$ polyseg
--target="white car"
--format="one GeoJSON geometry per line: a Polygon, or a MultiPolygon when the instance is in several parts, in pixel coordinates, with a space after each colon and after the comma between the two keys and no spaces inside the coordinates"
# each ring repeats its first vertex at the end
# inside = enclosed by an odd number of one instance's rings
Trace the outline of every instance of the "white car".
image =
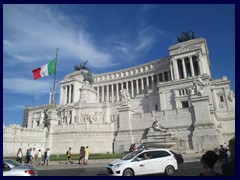
{"type": "Polygon", "coordinates": [[[3,176],[38,176],[38,173],[36,169],[31,165],[27,164],[23,165],[16,161],[9,159],[3,159],[3,176]]]}
{"type": "Polygon", "coordinates": [[[174,173],[178,168],[177,160],[176,159],[173,154],[169,150],[165,149],[145,149],[143,150],[138,150],[130,153],[123,157],[122,159],[116,160],[108,164],[107,171],[109,175],[116,176],[131,176],[140,175],[155,174],[164,173],[169,176],[173,175],[174,173]]]}

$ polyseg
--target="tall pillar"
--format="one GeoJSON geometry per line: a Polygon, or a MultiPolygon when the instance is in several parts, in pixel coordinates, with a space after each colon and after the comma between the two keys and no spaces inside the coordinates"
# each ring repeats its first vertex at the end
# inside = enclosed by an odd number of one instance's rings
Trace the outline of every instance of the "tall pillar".
{"type": "Polygon", "coordinates": [[[147,75],[146,80],[146,92],[148,95],[149,87],[149,80],[147,75]]]}
{"type": "Polygon", "coordinates": [[[214,88],[212,92],[213,96],[214,107],[216,111],[220,111],[219,105],[217,104],[219,104],[217,94],[216,96],[216,92],[214,88]]]}
{"type": "Polygon", "coordinates": [[[119,91],[118,82],[116,85],[116,96],[117,100],[116,100],[118,103],[119,99],[119,91]]]}
{"type": "Polygon", "coordinates": [[[186,73],[185,60],[184,58],[181,58],[182,62],[183,72],[184,79],[185,78],[187,77],[186,73]]]}
{"type": "Polygon", "coordinates": [[[156,75],[157,77],[157,85],[160,81],[159,78],[159,74],[161,73],[157,73],[156,75]]]}
{"type": "Polygon", "coordinates": [[[125,82],[122,82],[121,85],[121,90],[123,90],[123,83],[125,82]]]}
{"type": "Polygon", "coordinates": [[[191,74],[193,78],[195,75],[193,64],[192,60],[192,56],[189,56],[190,62],[191,74]]]}
{"type": "Polygon", "coordinates": [[[62,88],[63,88],[62,100],[63,104],[67,104],[67,97],[66,90],[67,88],[65,84],[62,88]]]}
{"type": "Polygon", "coordinates": [[[104,84],[102,87],[102,102],[106,101],[104,99],[104,84]]]}
{"type": "Polygon", "coordinates": [[[111,102],[114,102],[114,84],[112,84],[111,87],[111,102]]]}
{"type": "Polygon", "coordinates": [[[98,101],[100,104],[100,86],[97,87],[97,93],[98,91],[97,96],[98,101]]]}
{"type": "Polygon", "coordinates": [[[161,90],[159,91],[160,95],[160,111],[166,110],[166,106],[165,97],[165,92],[161,90]]]}
{"type": "MultiPolygon", "coordinates": [[[[74,99],[73,93],[74,95],[74,87],[72,83],[71,87],[72,85],[71,96],[71,103],[75,102],[74,101],[74,100],[73,97],[74,99]]],[[[56,97],[55,96],[55,98],[56,98],[56,97]]]]}
{"type": "Polygon", "coordinates": [[[128,82],[129,81],[125,82],[126,84],[126,90],[129,94],[128,82]]]}
{"type": "Polygon", "coordinates": [[[154,75],[151,76],[152,87],[152,91],[154,91],[154,75]]]}
{"type": "Polygon", "coordinates": [[[69,91],[68,96],[69,94],[68,99],[68,103],[72,102],[71,101],[71,85],[69,85],[69,91]]]}
{"type": "Polygon", "coordinates": [[[161,73],[162,75],[163,82],[165,82],[165,72],[161,73]]]}
{"type": "Polygon", "coordinates": [[[109,85],[107,83],[107,88],[106,89],[107,93],[106,98],[106,102],[109,102],[109,85]]]}
{"type": "Polygon", "coordinates": [[[99,102],[99,86],[95,87],[97,88],[97,102],[99,102]]]}
{"type": "Polygon", "coordinates": [[[143,79],[142,77],[141,80],[141,90],[143,95],[144,93],[144,87],[143,82],[144,84],[143,79]]]}
{"type": "Polygon", "coordinates": [[[139,88],[138,79],[136,79],[136,91],[137,89],[136,93],[138,96],[139,92],[139,88]]]}
{"type": "Polygon", "coordinates": [[[200,59],[200,58],[197,59],[199,71],[200,75],[202,75],[203,74],[202,63],[200,59]]]}
{"type": "Polygon", "coordinates": [[[179,74],[177,60],[175,59],[171,62],[173,62],[173,71],[175,80],[179,79],[179,74]]]}
{"type": "Polygon", "coordinates": [[[170,77],[171,79],[169,80],[173,80],[173,66],[171,65],[169,66],[170,70],[170,77]]]}
{"type": "Polygon", "coordinates": [[[134,80],[132,80],[131,83],[131,95],[133,99],[134,97],[134,83],[133,85],[134,80]]]}

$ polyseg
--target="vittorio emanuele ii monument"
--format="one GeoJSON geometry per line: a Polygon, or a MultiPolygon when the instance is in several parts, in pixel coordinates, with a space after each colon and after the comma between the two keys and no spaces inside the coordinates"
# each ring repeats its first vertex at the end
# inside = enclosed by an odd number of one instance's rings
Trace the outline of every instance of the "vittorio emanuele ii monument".
{"type": "Polygon", "coordinates": [[[193,39],[189,38],[169,47],[169,56],[164,58],[154,60],[134,67],[101,74],[93,74],[87,67],[86,63],[77,68],[71,73],[66,75],[60,82],[60,95],[58,104],[53,108],[51,104],[33,107],[25,107],[24,113],[23,126],[13,125],[3,127],[3,156],[15,156],[17,149],[21,147],[25,153],[28,148],[34,147],[44,150],[49,147],[52,154],[65,154],[68,147],[72,147],[72,153],[79,153],[80,146],[89,146],[91,153],[119,153],[128,151],[131,144],[135,143],[136,145],[145,144],[149,146],[169,148],[186,152],[201,152],[214,149],[235,136],[235,95],[230,88],[230,82],[225,75],[219,79],[213,79],[210,68],[209,52],[206,39],[202,38],[193,39]]]}

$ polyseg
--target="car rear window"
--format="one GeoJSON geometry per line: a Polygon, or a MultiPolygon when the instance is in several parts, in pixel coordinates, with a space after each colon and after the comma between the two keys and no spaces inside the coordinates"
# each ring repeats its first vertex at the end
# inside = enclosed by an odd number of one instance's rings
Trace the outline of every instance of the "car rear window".
{"type": "Polygon", "coordinates": [[[171,154],[166,151],[152,151],[148,152],[150,156],[150,159],[159,158],[170,156],[171,154]]]}

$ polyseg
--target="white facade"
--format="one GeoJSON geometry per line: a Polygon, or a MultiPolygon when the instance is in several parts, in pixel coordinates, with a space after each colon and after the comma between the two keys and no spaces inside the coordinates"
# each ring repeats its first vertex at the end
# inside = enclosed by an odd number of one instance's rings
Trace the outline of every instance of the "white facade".
{"type": "MultiPolygon", "coordinates": [[[[206,39],[200,38],[191,40],[174,45],[169,48],[169,57],[155,60],[145,64],[126,69],[102,74],[94,75],[94,82],[92,85],[85,81],[82,71],[76,71],[67,75],[60,83],[60,101],[56,110],[48,112],[51,125],[50,130],[45,132],[46,139],[45,147],[50,147],[53,154],[63,153],[71,146],[74,153],[78,153],[80,146],[89,146],[92,153],[120,152],[127,151],[132,143],[145,143],[153,145],[165,146],[186,151],[190,150],[197,151],[201,151],[215,148],[235,135],[235,96],[230,89],[230,81],[225,77],[215,80],[211,77],[209,54],[206,39]],[[164,128],[153,128],[154,121],[158,122],[159,127],[164,128]]],[[[24,132],[30,129],[35,130],[42,129],[43,115],[43,110],[47,109],[51,106],[49,105],[38,107],[30,107],[26,109],[26,117],[24,121],[24,132]]]]}

